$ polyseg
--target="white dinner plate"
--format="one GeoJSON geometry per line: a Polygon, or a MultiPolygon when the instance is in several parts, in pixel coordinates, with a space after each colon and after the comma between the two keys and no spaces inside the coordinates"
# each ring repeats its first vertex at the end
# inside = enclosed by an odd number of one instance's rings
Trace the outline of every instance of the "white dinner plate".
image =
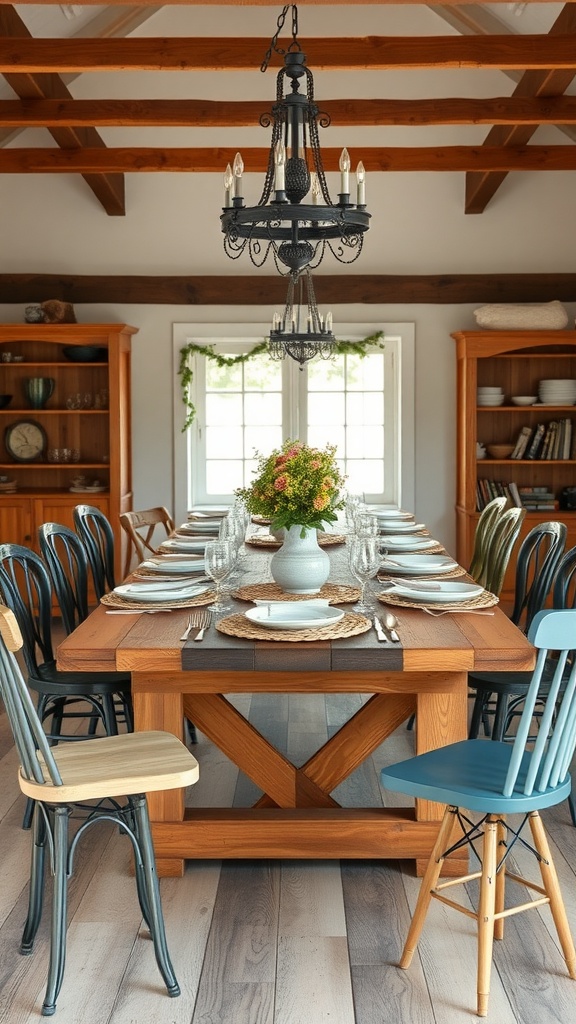
{"type": "Polygon", "coordinates": [[[445,573],[457,568],[458,564],[448,556],[439,555],[397,554],[392,561],[384,557],[381,569],[393,575],[428,575],[445,573]]]}
{"type": "Polygon", "coordinates": [[[394,534],[395,531],[402,534],[416,533],[426,528],[424,523],[405,522],[390,522],[388,523],[381,523],[379,527],[379,532],[384,535],[390,533],[394,534]]]}
{"type": "Polygon", "coordinates": [[[402,536],[397,536],[391,535],[383,539],[383,544],[390,552],[395,551],[423,551],[438,546],[438,541],[434,539],[426,537],[402,536]]]}
{"type": "Polygon", "coordinates": [[[147,560],[142,563],[140,567],[162,574],[168,575],[173,574],[181,575],[185,573],[192,574],[203,572],[205,568],[205,560],[199,557],[193,560],[191,559],[180,559],[172,558],[160,560],[147,560]]]}
{"type": "Polygon", "coordinates": [[[175,582],[171,585],[167,583],[135,583],[123,584],[115,588],[113,593],[121,598],[132,602],[153,603],[186,600],[200,595],[208,591],[209,587],[205,584],[183,583],[178,587],[175,582]]]}
{"type": "Polygon", "coordinates": [[[387,508],[369,507],[368,514],[374,515],[379,519],[388,519],[402,521],[410,521],[414,520],[414,515],[407,511],[397,508],[387,508]]]}
{"type": "Polygon", "coordinates": [[[229,514],[230,510],[229,506],[222,505],[220,506],[217,505],[213,506],[203,506],[193,507],[188,513],[188,518],[191,519],[207,517],[212,518],[222,518],[229,514]]]}
{"type": "Polygon", "coordinates": [[[483,593],[484,588],[476,584],[446,581],[434,581],[434,589],[426,591],[424,582],[419,584],[418,588],[411,589],[409,580],[403,585],[395,584],[393,592],[398,595],[415,601],[419,603],[447,603],[467,601],[483,593]]]}
{"type": "Polygon", "coordinates": [[[197,553],[203,554],[206,546],[206,541],[201,539],[177,538],[171,538],[161,543],[159,551],[164,552],[197,553]]]}
{"type": "Polygon", "coordinates": [[[189,524],[193,526],[193,532],[196,534],[208,534],[217,535],[219,531],[221,521],[220,517],[219,519],[195,520],[189,524]]]}
{"type": "Polygon", "coordinates": [[[245,616],[255,624],[271,629],[288,630],[294,630],[320,627],[330,625],[340,620],[345,614],[343,610],[332,606],[324,607],[313,606],[304,602],[275,602],[270,604],[260,605],[245,612],[245,616]]]}

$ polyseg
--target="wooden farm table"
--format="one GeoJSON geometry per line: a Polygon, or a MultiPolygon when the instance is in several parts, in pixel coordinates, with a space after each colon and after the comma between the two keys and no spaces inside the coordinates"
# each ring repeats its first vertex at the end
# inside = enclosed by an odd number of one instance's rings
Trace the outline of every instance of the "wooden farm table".
{"type": "MultiPolygon", "coordinates": [[[[58,669],[131,671],[136,729],[165,729],[182,738],[184,717],[194,722],[264,793],[251,808],[185,808],[182,790],[148,795],[160,875],[181,875],[185,858],[414,858],[419,870],[431,850],[442,808],[425,800],[416,800],[416,807],[342,808],[330,794],[403,722],[416,713],[415,744],[417,753],[465,738],[467,727],[467,672],[532,669],[534,662],[532,646],[497,606],[493,616],[461,613],[434,618],[420,610],[399,608],[401,647],[377,643],[374,630],[348,639],[309,642],[251,641],[224,635],[210,627],[202,643],[185,646],[179,641],[189,614],[184,610],[131,616],[107,614],[101,605],[58,648],[58,669]],[[230,704],[225,694],[258,693],[371,694],[360,710],[300,768],[295,767],[230,704]]],[[[268,554],[250,554],[248,582],[267,579],[268,554]]],[[[333,550],[332,581],[350,583],[343,548],[333,550]]],[[[234,611],[247,610],[248,604],[236,601],[234,611]]],[[[375,611],[386,610],[376,601],[375,611]]]]}

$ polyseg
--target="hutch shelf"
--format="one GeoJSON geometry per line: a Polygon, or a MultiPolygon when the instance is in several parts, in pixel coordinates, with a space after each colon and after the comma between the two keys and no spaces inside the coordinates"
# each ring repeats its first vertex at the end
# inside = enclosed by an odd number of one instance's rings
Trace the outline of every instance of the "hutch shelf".
{"type": "Polygon", "coordinates": [[[115,535],[116,574],[122,577],[124,532],[119,525],[119,513],[132,509],[130,368],[131,338],[138,328],[123,324],[20,324],[0,324],[0,393],[11,396],[0,412],[0,541],[26,545],[38,550],[37,531],[42,522],[56,521],[73,528],[72,510],[76,504],[85,503],[99,507],[110,519],[115,535]]]}
{"type": "MultiPolygon", "coordinates": [[[[457,360],[457,492],[456,496],[457,558],[465,567],[470,563],[476,526],[479,514],[477,486],[479,479],[507,491],[511,482],[521,493],[537,488],[553,494],[553,508],[528,509],[523,523],[521,538],[539,521],[562,519],[568,526],[567,546],[576,545],[576,512],[561,509],[561,493],[564,488],[576,485],[576,406],[544,405],[540,401],[530,406],[517,406],[511,402],[512,396],[538,396],[540,380],[576,380],[576,331],[458,331],[451,336],[456,340],[457,360]],[[570,421],[572,425],[572,441],[567,458],[477,458],[477,444],[515,444],[523,427],[533,430],[541,423],[546,429],[551,421],[570,421]],[[501,406],[477,406],[477,387],[500,387],[505,394],[501,406]]],[[[501,596],[506,607],[512,602],[516,560],[512,557],[501,596]]],[[[551,503],[544,496],[541,504],[551,503]]]]}

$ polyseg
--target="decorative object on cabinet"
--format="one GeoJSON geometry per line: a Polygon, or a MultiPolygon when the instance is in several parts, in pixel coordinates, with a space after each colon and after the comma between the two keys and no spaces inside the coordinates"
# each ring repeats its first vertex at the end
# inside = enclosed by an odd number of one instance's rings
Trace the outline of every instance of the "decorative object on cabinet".
{"type": "Polygon", "coordinates": [[[47,438],[45,430],[38,422],[31,420],[19,420],[5,429],[5,446],[9,455],[18,462],[34,462],[42,458],[46,450],[47,438]]]}
{"type": "Polygon", "coordinates": [[[62,301],[57,299],[47,300],[41,303],[41,308],[43,315],[44,323],[51,324],[77,323],[72,303],[62,301]]]}
{"type": "Polygon", "coordinates": [[[531,305],[497,304],[486,305],[475,310],[474,316],[478,325],[485,328],[500,330],[533,330],[537,329],[556,330],[565,328],[568,323],[568,314],[561,302],[556,300],[548,303],[531,305]]]}
{"type": "Polygon", "coordinates": [[[44,314],[40,305],[38,304],[30,304],[25,307],[24,319],[26,323],[44,323],[44,314]]]}
{"type": "MultiPolygon", "coordinates": [[[[576,413],[571,397],[562,403],[547,407],[540,402],[527,406],[513,404],[510,396],[537,396],[542,381],[569,382],[576,380],[576,331],[477,331],[454,332],[457,351],[457,481],[456,491],[457,555],[460,564],[469,564],[479,512],[494,496],[505,495],[510,503],[526,509],[520,540],[536,525],[550,519],[558,519],[568,526],[568,547],[576,545],[576,511],[560,507],[561,492],[576,482],[576,456],[574,428],[576,413]],[[477,449],[479,440],[485,445],[515,445],[510,457],[478,460],[477,449]],[[480,405],[478,398],[487,388],[500,389],[506,397],[503,404],[496,406],[480,405]]],[[[515,560],[514,554],[505,578],[501,601],[509,609],[513,600],[515,560]]]]}
{"type": "Polygon", "coordinates": [[[46,449],[57,461],[42,459],[19,461],[6,453],[0,456],[0,473],[15,481],[17,494],[0,492],[0,536],[3,541],[37,548],[37,531],[42,522],[56,521],[73,528],[73,507],[79,499],[78,492],[70,491],[77,477],[82,476],[90,488],[91,500],[112,522],[117,542],[115,550],[117,576],[121,575],[127,540],[119,523],[119,514],[132,508],[130,381],[131,337],[138,329],[124,324],[67,324],[21,323],[0,325],[0,353],[10,352],[10,362],[0,362],[0,391],[14,396],[9,407],[0,409],[0,439],[21,420],[28,420],[23,384],[29,377],[49,377],[55,380],[53,396],[47,406],[29,413],[47,435],[46,449]],[[88,348],[92,358],[86,361],[68,360],[63,351],[70,347],[88,348]]]}
{"type": "Polygon", "coordinates": [[[52,377],[35,377],[26,379],[23,383],[24,394],[31,408],[36,409],[42,409],[53,395],[55,387],[55,379],[52,377]]]}

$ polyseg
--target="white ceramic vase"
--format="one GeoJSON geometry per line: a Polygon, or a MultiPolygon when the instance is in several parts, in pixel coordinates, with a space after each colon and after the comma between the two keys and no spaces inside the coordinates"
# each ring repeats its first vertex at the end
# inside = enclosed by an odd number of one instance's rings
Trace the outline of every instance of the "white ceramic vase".
{"type": "Polygon", "coordinates": [[[316,594],[327,580],[330,572],[330,562],[327,553],[319,547],[316,529],[306,529],[304,537],[301,537],[302,525],[295,525],[286,529],[282,547],[272,556],[270,568],[273,579],[286,593],[297,594],[316,594]]]}

